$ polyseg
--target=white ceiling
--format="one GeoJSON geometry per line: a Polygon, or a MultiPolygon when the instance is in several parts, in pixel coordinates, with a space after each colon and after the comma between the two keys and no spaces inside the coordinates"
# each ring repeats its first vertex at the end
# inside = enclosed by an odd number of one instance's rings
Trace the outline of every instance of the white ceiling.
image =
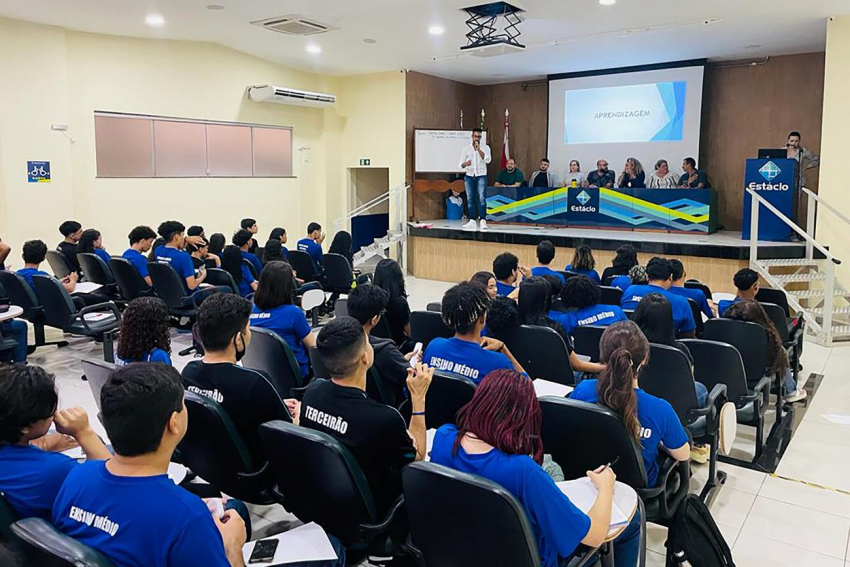
{"type": "Polygon", "coordinates": [[[824,49],[826,21],[830,15],[850,14],[850,0],[619,0],[615,6],[600,6],[596,0],[519,0],[513,3],[527,10],[520,40],[530,48],[524,52],[486,59],[459,54],[467,30],[462,7],[482,2],[473,0],[0,0],[0,16],[91,32],[140,37],[209,41],[285,65],[315,72],[345,75],[401,69],[414,70],[477,84],[504,82],[558,73],[697,58],[728,59],[820,51],[824,49]],[[250,21],[296,13],[340,28],[336,31],[309,37],[291,37],[250,25],[250,21]],[[166,24],[158,30],[145,25],[145,15],[155,12],[164,15],[166,24]],[[446,31],[442,36],[429,36],[428,27],[432,25],[442,25],[446,31]],[[321,54],[307,53],[305,47],[313,42],[321,45],[321,54]],[[223,11],[206,10],[208,3],[226,6],[223,11]],[[370,45],[363,42],[367,37],[378,41],[370,45]],[[717,23],[702,25],[706,19],[717,23]]]}

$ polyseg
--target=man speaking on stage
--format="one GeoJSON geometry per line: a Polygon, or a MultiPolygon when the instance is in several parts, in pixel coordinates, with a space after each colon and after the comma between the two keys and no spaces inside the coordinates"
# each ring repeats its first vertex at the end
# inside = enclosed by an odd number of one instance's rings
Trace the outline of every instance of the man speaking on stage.
{"type": "Polygon", "coordinates": [[[481,143],[482,130],[476,128],[472,132],[472,142],[461,150],[460,167],[465,170],[465,187],[469,212],[469,221],[463,225],[463,229],[470,229],[474,230],[478,228],[476,220],[480,220],[480,229],[487,230],[486,215],[486,201],[485,194],[487,182],[487,165],[491,160],[491,152],[489,146],[481,143]]]}

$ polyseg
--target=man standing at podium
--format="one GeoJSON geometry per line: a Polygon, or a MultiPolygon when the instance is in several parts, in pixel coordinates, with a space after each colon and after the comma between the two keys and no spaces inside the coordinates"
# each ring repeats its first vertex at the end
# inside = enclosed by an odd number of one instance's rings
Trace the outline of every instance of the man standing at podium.
{"type": "Polygon", "coordinates": [[[480,220],[480,229],[487,230],[486,215],[486,199],[485,195],[487,182],[487,165],[491,160],[491,152],[489,146],[481,143],[482,130],[475,128],[472,133],[472,142],[462,149],[460,160],[460,166],[465,172],[465,187],[469,212],[469,221],[463,225],[464,229],[477,229],[476,220],[480,220]]]}
{"type": "Polygon", "coordinates": [[[789,133],[786,145],[787,154],[787,158],[798,161],[799,174],[797,179],[798,187],[806,187],[805,171],[819,166],[819,157],[810,150],[805,148],[801,144],[801,134],[797,131],[793,131],[789,133]]]}

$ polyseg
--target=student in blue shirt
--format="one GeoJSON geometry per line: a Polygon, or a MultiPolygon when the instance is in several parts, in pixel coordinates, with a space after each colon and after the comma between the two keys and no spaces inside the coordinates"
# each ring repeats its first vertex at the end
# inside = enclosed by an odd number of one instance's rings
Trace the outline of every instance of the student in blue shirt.
{"type": "Polygon", "coordinates": [[[610,283],[610,286],[620,288],[624,293],[632,284],[637,285],[644,285],[648,284],[648,279],[645,267],[637,264],[630,269],[627,275],[616,276],[610,283]]]}
{"type": "Polygon", "coordinates": [[[91,428],[85,411],[78,407],[58,411],[58,400],[54,376],[38,366],[10,365],[0,367],[0,490],[19,518],[38,517],[49,520],[54,501],[65,478],[78,465],[77,461],[59,452],[80,445],[90,459],[105,459],[110,457],[108,450],[91,428]],[[47,433],[54,424],[57,433],[47,433]]]}
{"type": "Polygon", "coordinates": [[[690,305],[686,298],[672,293],[668,291],[672,284],[672,267],[667,259],[654,257],[646,264],[646,271],[648,279],[648,285],[631,285],[624,293],[621,300],[621,307],[624,309],[635,310],[643,297],[651,293],[659,293],[669,300],[672,308],[672,314],[675,331],[679,337],[693,337],[696,327],[690,305]]]}
{"type": "Polygon", "coordinates": [[[148,260],[145,256],[150,250],[156,237],[156,233],[149,226],[140,225],[131,230],[128,236],[130,246],[121,256],[131,263],[149,286],[153,284],[152,283],[147,266],[148,260]]]}
{"type": "MultiPolygon", "coordinates": [[[[39,269],[40,265],[45,259],[47,250],[47,246],[43,241],[37,240],[31,240],[24,243],[22,256],[24,263],[24,267],[16,272],[25,279],[33,290],[35,290],[33,275],[39,275],[48,276],[51,275],[39,269]]],[[[77,273],[73,271],[67,276],[60,281],[69,294],[74,292],[78,278],[77,273]]]]}
{"type": "Polygon", "coordinates": [[[243,229],[236,232],[232,238],[232,242],[240,251],[241,257],[249,262],[253,268],[257,278],[258,277],[263,268],[263,264],[256,255],[249,251],[253,241],[253,236],[251,232],[243,229]]]}
{"type": "Polygon", "coordinates": [[[317,275],[323,274],[322,259],[323,255],[321,246],[325,238],[321,225],[315,222],[310,222],[307,228],[307,236],[297,242],[297,250],[308,253],[313,263],[317,275]]]}
{"type": "Polygon", "coordinates": [[[600,358],[606,365],[606,369],[595,379],[582,381],[570,395],[572,399],[606,406],[621,416],[629,432],[633,435],[635,442],[640,443],[649,487],[656,486],[658,471],[657,459],[661,447],[677,461],[687,461],[691,457],[687,434],[671,405],[666,401],[648,394],[639,388],[639,373],[649,356],[649,343],[637,325],[630,320],[616,323],[605,330],[600,342],[600,358]]]}
{"type": "Polygon", "coordinates": [[[268,241],[278,241],[280,246],[281,251],[284,257],[285,261],[289,262],[289,251],[285,245],[288,239],[287,234],[285,228],[280,227],[276,227],[270,232],[269,236],[268,241]]]}
{"type": "Polygon", "coordinates": [[[422,359],[425,364],[436,370],[454,374],[468,378],[477,384],[491,371],[502,368],[525,372],[501,340],[481,336],[490,302],[490,298],[485,289],[477,283],[461,282],[447,291],[442,300],[442,320],[456,332],[453,338],[438,338],[431,341],[425,350],[422,359]]]}
{"type": "Polygon", "coordinates": [[[572,262],[565,267],[565,271],[569,271],[586,276],[599,285],[601,281],[599,275],[595,268],[595,261],[590,247],[586,245],[581,245],[576,248],[572,262]]]}
{"type": "Polygon", "coordinates": [[[224,250],[221,257],[221,268],[231,274],[239,289],[239,293],[242,297],[246,297],[257,290],[258,284],[254,278],[250,269],[244,259],[241,250],[234,245],[227,245],[224,250]]]}
{"type": "MultiPolygon", "coordinates": [[[[476,390],[471,401],[461,409],[457,417],[457,425],[443,425],[436,433],[431,451],[431,462],[463,472],[483,477],[502,486],[515,497],[523,508],[531,525],[543,567],[563,566],[581,544],[597,548],[606,538],[611,519],[612,500],[616,477],[610,467],[586,473],[598,491],[595,502],[586,514],[576,507],[541,466],[545,452],[541,440],[541,411],[532,382],[511,370],[501,369],[489,373],[476,390]]],[[[640,515],[637,511],[630,524],[613,542],[615,567],[636,567],[639,555],[641,523],[640,515]]]]}
{"type": "Polygon", "coordinates": [[[289,345],[301,370],[301,375],[305,377],[310,374],[310,363],[307,349],[315,346],[315,337],[303,311],[293,304],[293,277],[291,265],[281,261],[274,261],[267,264],[261,274],[250,319],[250,326],[272,330],[289,345]]]}
{"type": "Polygon", "coordinates": [[[562,284],[565,282],[565,276],[559,272],[552,270],[549,266],[554,259],[556,250],[554,244],[548,240],[543,240],[537,245],[536,254],[539,265],[530,269],[533,276],[551,275],[560,279],[562,284]]]}
{"type": "Polygon", "coordinates": [[[515,297],[518,292],[517,286],[521,278],[531,277],[531,272],[526,266],[520,266],[518,258],[513,254],[509,252],[504,252],[496,257],[493,261],[493,273],[496,279],[497,293],[498,295],[515,297]]]}
{"type": "Polygon", "coordinates": [[[164,364],[136,363],[117,369],[103,387],[101,394],[101,416],[115,454],[110,460],[79,465],[68,475],[53,505],[52,522],[60,532],[102,553],[116,564],[128,567],[164,565],[232,567],[243,565],[242,548],[247,536],[245,521],[233,510],[226,510],[219,520],[201,499],[170,480],[166,472],[173,453],[187,431],[188,415],[184,402],[184,390],[177,370],[164,364]]]}
{"type": "Polygon", "coordinates": [[[493,273],[486,271],[478,271],[470,278],[470,282],[476,282],[482,285],[486,290],[491,299],[495,299],[498,295],[497,281],[493,273]]]}
{"type": "Polygon", "coordinates": [[[127,364],[135,362],[156,362],[173,365],[170,357],[171,345],[169,322],[170,318],[168,309],[165,303],[157,297],[144,296],[133,299],[127,306],[122,315],[118,336],[117,357],[121,364],[127,364]]]}
{"type": "Polygon", "coordinates": [[[628,318],[619,306],[607,305],[600,304],[601,294],[599,285],[586,276],[580,275],[571,278],[567,281],[561,294],[562,305],[567,308],[572,310],[552,316],[562,324],[566,333],[571,335],[576,328],[582,326],[608,326],[618,321],[623,321],[628,318]]]}
{"type": "Polygon", "coordinates": [[[101,233],[95,229],[86,229],[82,234],[77,245],[77,254],[84,253],[94,253],[105,262],[108,264],[110,257],[108,253],[103,247],[101,233]]]}
{"type": "Polygon", "coordinates": [[[696,302],[702,312],[710,319],[716,316],[715,308],[712,303],[700,289],[685,288],[686,274],[683,264],[679,259],[670,259],[669,261],[673,271],[673,280],[669,291],[677,295],[692,299],[696,302]]]}
{"type": "Polygon", "coordinates": [[[639,264],[636,249],[630,244],[625,244],[620,246],[616,249],[615,256],[612,260],[612,265],[604,269],[601,278],[603,284],[607,285],[608,279],[618,275],[628,275],[631,268],[639,264]]]}
{"type": "Polygon", "coordinates": [[[178,275],[185,283],[188,292],[194,292],[206,278],[206,270],[202,267],[196,275],[191,257],[184,249],[187,239],[195,239],[191,242],[203,242],[202,238],[197,236],[189,237],[184,236],[185,226],[178,221],[165,221],[159,225],[158,232],[166,244],[155,249],[154,253],[157,263],[167,264],[174,268],[178,275]]]}
{"type": "Polygon", "coordinates": [[[719,316],[723,316],[730,306],[741,301],[754,301],[759,289],[759,278],[758,273],[749,268],[745,268],[738,271],[732,279],[737,291],[736,296],[733,300],[721,300],[718,304],[718,310],[719,316]]]}

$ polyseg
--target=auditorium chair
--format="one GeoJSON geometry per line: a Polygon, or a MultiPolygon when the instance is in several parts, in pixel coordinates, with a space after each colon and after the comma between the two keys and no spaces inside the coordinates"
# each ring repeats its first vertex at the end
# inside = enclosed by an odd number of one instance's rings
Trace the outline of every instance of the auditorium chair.
{"type": "MultiPolygon", "coordinates": [[[[248,447],[225,410],[215,401],[206,396],[187,391],[184,395],[190,426],[178,447],[181,462],[195,474],[223,493],[252,504],[263,505],[274,504],[277,500],[272,491],[272,482],[267,463],[254,462],[248,447]]],[[[289,415],[284,412],[283,418],[288,419],[289,415]]]]}
{"type": "Polygon", "coordinates": [[[701,338],[703,334],[704,330],[704,323],[702,315],[702,311],[698,303],[694,299],[690,298],[686,298],[688,302],[695,324],[695,335],[697,338],[701,338]]]}
{"type": "MultiPolygon", "coordinates": [[[[223,287],[228,289],[235,294],[240,294],[239,286],[238,285],[230,273],[220,268],[210,268],[206,270],[206,276],[203,283],[218,287],[223,287]]],[[[250,262],[242,260],[247,263],[247,265],[251,266],[250,262]]]]}
{"type": "MultiPolygon", "coordinates": [[[[682,339],[681,343],[687,347],[694,360],[694,378],[711,390],[718,383],[726,386],[728,399],[735,405],[738,423],[756,428],[754,457],[752,462],[756,462],[761,456],[763,448],[764,416],[769,404],[771,377],[763,377],[755,387],[750,388],[747,383],[743,360],[738,350],[730,344],[723,342],[695,339],[682,339]]],[[[737,462],[739,460],[721,456],[720,459],[726,462],[737,462]]]]}
{"type": "Polygon", "coordinates": [[[400,553],[402,544],[389,535],[397,516],[403,516],[403,497],[399,498],[381,518],[365,477],[358,463],[347,449],[331,435],[282,421],[272,421],[261,425],[259,432],[275,484],[273,492],[285,509],[304,523],[316,522],[327,532],[341,540],[352,563],[362,554],[389,557],[400,553]]]}
{"type": "Polygon", "coordinates": [[[255,281],[259,280],[259,274],[256,269],[253,263],[248,260],[243,258],[242,262],[248,269],[255,281]]]}
{"type": "Polygon", "coordinates": [[[434,312],[441,313],[442,307],[441,302],[429,302],[426,307],[426,310],[434,312]]]}
{"type": "Polygon", "coordinates": [[[16,542],[17,538],[13,533],[11,529],[12,524],[19,519],[17,515],[1,492],[0,493],[0,544],[4,544],[8,545],[12,542],[16,542]]]}
{"type": "Polygon", "coordinates": [[[289,250],[289,262],[296,273],[298,278],[306,282],[319,281],[321,278],[316,271],[316,267],[313,263],[312,258],[305,252],[297,250],[289,250]]]}
{"type": "Polygon", "coordinates": [[[788,321],[781,306],[772,303],[760,302],[767,315],[778,331],[781,340],[786,351],[795,382],[798,381],[800,367],[799,363],[802,349],[804,330],[804,319],[801,312],[790,324],[788,321]]]}
{"type": "MultiPolygon", "coordinates": [[[[499,565],[515,567],[540,567],[541,561],[535,535],[524,509],[518,500],[500,485],[487,479],[428,462],[415,462],[405,468],[402,474],[405,502],[409,520],[414,554],[426,564],[442,567],[489,567],[499,565]]],[[[600,557],[598,550],[580,546],[580,552],[566,565],[573,567],[591,565],[601,558],[604,562],[610,555],[600,557]]]]}
{"type": "Polygon", "coordinates": [[[635,310],[627,309],[623,309],[624,314],[626,315],[629,320],[634,320],[635,312],[635,310]]]}
{"type": "Polygon", "coordinates": [[[646,392],[670,403],[680,420],[697,443],[708,443],[710,448],[709,465],[709,475],[700,497],[706,501],[711,491],[726,480],[726,473],[717,469],[720,421],[720,410],[728,400],[726,384],[722,383],[714,383],[709,391],[708,398],[704,406],[699,406],[695,390],[695,380],[691,371],[690,361],[680,349],[666,345],[651,344],[649,358],[640,375],[640,387],[646,392]]]}
{"type": "Polygon", "coordinates": [[[331,253],[325,253],[322,258],[323,274],[323,288],[327,291],[338,294],[347,294],[351,291],[354,280],[353,270],[347,258],[339,254],[331,253]]]}
{"type": "Polygon", "coordinates": [[[689,461],[677,461],[664,451],[659,452],[659,468],[656,487],[647,487],[647,478],[640,447],[619,416],[612,410],[603,406],[565,398],[546,396],[539,399],[542,415],[542,441],[546,451],[561,467],[566,479],[584,478],[587,470],[594,470],[609,462],[619,481],[624,483],[636,490],[645,507],[644,521],[669,526],[680,504],[688,494],[690,474],[689,461]]]}
{"type": "Polygon", "coordinates": [[[69,275],[73,270],[68,265],[64,257],[56,250],[47,250],[46,255],[46,259],[55,277],[61,280],[69,275]]]}
{"type": "Polygon", "coordinates": [[[348,297],[340,297],[334,304],[334,314],[336,317],[349,316],[349,313],[347,305],[348,297]]]}
{"type": "Polygon", "coordinates": [[[259,247],[259,246],[255,249],[254,253],[257,258],[262,262],[264,255],[264,247],[259,247]]]}
{"type": "Polygon", "coordinates": [[[591,362],[600,362],[600,342],[602,335],[607,327],[593,325],[591,326],[580,326],[575,328],[572,335],[574,339],[574,348],[576,353],[582,355],[590,357],[591,362]]]}
{"type": "Polygon", "coordinates": [[[38,347],[52,345],[59,347],[67,346],[68,342],[64,340],[52,342],[47,342],[45,336],[45,318],[43,306],[32,288],[23,276],[11,271],[0,270],[0,285],[12,304],[21,307],[23,311],[21,317],[33,325],[35,344],[29,347],[30,355],[38,347]]]}
{"type": "Polygon", "coordinates": [[[88,383],[98,410],[97,418],[101,421],[101,390],[111,374],[118,368],[114,363],[96,359],[83,359],[81,362],[83,373],[88,383]]]}
{"type": "Polygon", "coordinates": [[[442,319],[441,313],[428,310],[429,311],[413,311],[410,315],[410,320],[411,338],[414,343],[422,342],[423,346],[423,351],[434,338],[450,338],[454,336],[454,330],[447,326],[442,319]]]}
{"type": "Polygon", "coordinates": [[[786,318],[791,316],[790,308],[788,304],[787,297],[784,291],[780,289],[769,288],[765,287],[760,287],[755,297],[755,300],[761,303],[771,303],[777,305],[783,309],[786,318]]]}
{"type": "Polygon", "coordinates": [[[101,285],[104,293],[111,296],[115,295],[118,291],[115,279],[110,268],[104,260],[94,253],[78,253],[77,258],[86,281],[101,285]]]}
{"type": "Polygon", "coordinates": [[[109,262],[109,266],[122,297],[127,301],[131,301],[137,297],[145,296],[149,296],[153,294],[153,290],[141,276],[136,268],[127,259],[116,257],[112,257],[109,262]]]}
{"type": "MultiPolygon", "coordinates": [[[[171,315],[178,317],[184,317],[194,320],[197,315],[198,308],[208,294],[204,289],[189,294],[184,281],[170,265],[156,262],[149,262],[148,267],[154,290],[157,296],[165,302],[171,315]]],[[[211,288],[211,293],[216,291],[220,288],[211,288]]]]}
{"type": "Polygon", "coordinates": [[[44,310],[45,324],[59,329],[66,333],[90,337],[103,342],[103,352],[104,360],[114,363],[114,353],[113,336],[120,323],[120,313],[116,305],[110,301],[78,309],[67,290],[63,286],[59,280],[50,276],[34,275],[33,279],[36,294],[42,304],[44,310]],[[90,320],[87,316],[98,316],[100,320],[90,320]]]}
{"type": "Polygon", "coordinates": [[[558,271],[558,273],[559,273],[564,277],[565,281],[573,277],[575,277],[580,274],[572,271],[558,271]]]}
{"type": "Polygon", "coordinates": [[[600,286],[601,297],[599,302],[600,304],[609,305],[620,306],[623,293],[623,291],[616,287],[604,286],[600,286]]]}
{"type": "MultiPolygon", "coordinates": [[[[456,413],[471,400],[475,392],[476,385],[470,379],[440,371],[435,371],[426,396],[425,413],[426,429],[436,429],[446,424],[456,424],[456,413]]],[[[399,411],[406,422],[410,422],[412,411],[412,404],[409,398],[400,404],[399,411]]]]}
{"type": "Polygon", "coordinates": [[[299,365],[288,343],[275,332],[265,328],[251,327],[252,338],[242,360],[243,367],[265,371],[271,379],[271,383],[282,399],[291,397],[290,391],[294,388],[299,388],[305,385],[299,365]]]}
{"type": "MultiPolygon", "coordinates": [[[[366,393],[372,399],[386,405],[393,407],[398,407],[400,400],[396,400],[394,396],[375,366],[373,365],[367,372],[366,393]]],[[[325,379],[330,379],[331,377],[322,360],[316,347],[310,347],[309,354],[314,378],[325,379]]]]}
{"type": "Polygon", "coordinates": [[[703,292],[707,300],[712,301],[713,295],[710,289],[707,285],[702,283],[695,279],[689,279],[684,283],[684,287],[688,289],[697,289],[703,292]]]}
{"type": "Polygon", "coordinates": [[[11,530],[27,545],[27,566],[40,567],[115,567],[115,564],[98,551],[61,533],[46,520],[39,518],[27,518],[13,523],[11,530]]]}
{"type": "Polygon", "coordinates": [[[541,379],[565,385],[575,385],[575,380],[573,370],[570,363],[568,350],[561,335],[549,327],[526,325],[522,325],[506,334],[504,341],[513,356],[532,379],[541,379]]]}

